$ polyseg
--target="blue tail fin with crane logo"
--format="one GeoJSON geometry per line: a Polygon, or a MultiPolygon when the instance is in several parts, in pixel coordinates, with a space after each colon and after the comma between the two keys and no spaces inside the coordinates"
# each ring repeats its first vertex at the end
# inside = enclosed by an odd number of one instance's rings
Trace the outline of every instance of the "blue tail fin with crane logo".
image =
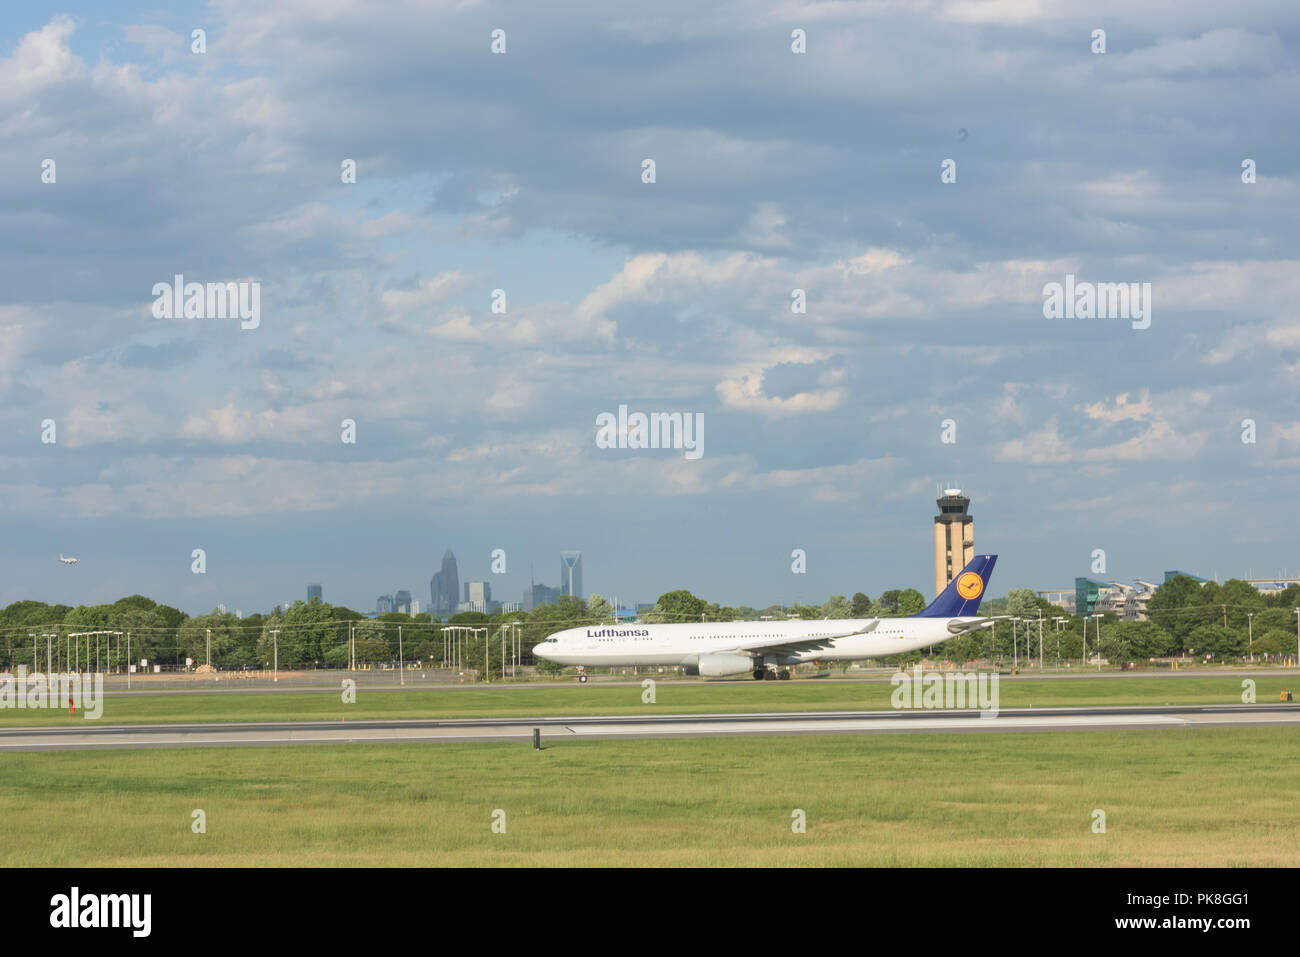
{"type": "Polygon", "coordinates": [[[981,555],[974,558],[947,586],[930,605],[914,617],[938,618],[976,616],[997,559],[998,555],[981,555]]]}

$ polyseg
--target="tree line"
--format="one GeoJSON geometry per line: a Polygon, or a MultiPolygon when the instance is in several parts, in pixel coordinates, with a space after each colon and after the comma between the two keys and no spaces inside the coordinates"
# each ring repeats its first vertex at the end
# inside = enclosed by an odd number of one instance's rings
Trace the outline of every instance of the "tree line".
{"type": "MultiPolygon", "coordinates": [[[[532,664],[531,647],[555,632],[584,624],[612,624],[615,610],[607,599],[596,593],[585,599],[567,596],[528,612],[455,614],[445,623],[426,614],[391,613],[372,618],[354,610],[315,599],[240,618],[219,610],[195,617],[137,594],[106,605],[72,607],[19,600],[0,611],[0,662],[10,668],[33,660],[43,669],[48,647],[61,649],[62,661],[87,653],[93,640],[104,665],[113,669],[127,663],[125,637],[130,634],[130,662],[145,659],[169,669],[182,667],[188,658],[201,665],[209,658],[220,667],[264,668],[277,660],[280,668],[340,667],[404,661],[499,670],[519,646],[522,664],[532,664]],[[122,633],[86,639],[71,637],[84,632],[122,633]],[[475,633],[458,632],[447,626],[474,627],[475,633]]],[[[1300,585],[1267,597],[1242,580],[1204,583],[1179,575],[1158,588],[1149,601],[1147,621],[1122,621],[1113,613],[1086,623],[1025,589],[1012,589],[1005,598],[985,601],[981,614],[1013,616],[995,627],[950,639],[932,650],[937,656],[957,661],[1039,655],[1040,619],[1043,657],[1080,658],[1084,651],[1085,629],[1089,657],[1098,652],[1113,662],[1185,654],[1225,659],[1296,652],[1295,607],[1300,606],[1300,585]]],[[[878,597],[833,595],[820,605],[720,606],[681,588],[663,594],[641,620],[655,622],[901,617],[921,612],[927,603],[919,590],[889,589],[878,597]]],[[[899,659],[919,658],[923,651],[899,659]]]]}

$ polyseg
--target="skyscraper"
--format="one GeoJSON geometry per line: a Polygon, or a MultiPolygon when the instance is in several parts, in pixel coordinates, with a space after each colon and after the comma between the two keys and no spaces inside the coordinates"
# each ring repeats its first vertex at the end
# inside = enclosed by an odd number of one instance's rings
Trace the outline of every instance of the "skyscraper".
{"type": "Polygon", "coordinates": [[[443,557],[440,571],[433,575],[430,582],[431,605],[430,610],[432,614],[454,614],[460,601],[460,585],[456,560],[452,550],[448,548],[443,557]]]}
{"type": "Polygon", "coordinates": [[[322,585],[318,583],[310,583],[307,588],[307,600],[309,604],[313,598],[323,601],[323,594],[322,585]]]}
{"type": "Polygon", "coordinates": [[[579,598],[583,597],[581,551],[570,550],[561,552],[561,569],[560,594],[579,598]]]}
{"type": "Polygon", "coordinates": [[[560,589],[536,583],[532,583],[523,595],[522,610],[530,612],[543,605],[555,603],[561,595],[560,589]]]}
{"type": "Polygon", "coordinates": [[[934,520],[935,576],[935,595],[939,594],[974,557],[973,519],[968,512],[970,501],[959,488],[944,489],[937,501],[940,513],[934,520]]]}
{"type": "Polygon", "coordinates": [[[398,590],[395,596],[395,611],[403,613],[410,614],[411,594],[408,590],[398,590]]]}

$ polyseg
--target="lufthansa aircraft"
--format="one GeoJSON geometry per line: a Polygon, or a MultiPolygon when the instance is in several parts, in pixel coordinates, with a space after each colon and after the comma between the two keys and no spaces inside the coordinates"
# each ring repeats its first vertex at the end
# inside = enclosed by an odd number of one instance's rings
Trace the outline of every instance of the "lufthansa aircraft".
{"type": "Polygon", "coordinates": [[[79,561],[76,557],[65,558],[60,552],[59,559],[60,562],[66,564],[75,564],[79,561]]]}
{"type": "Polygon", "coordinates": [[[533,647],[533,655],[562,665],[595,666],[682,666],[688,676],[725,677],[751,673],[756,680],[789,679],[789,666],[812,661],[848,661],[873,658],[915,650],[990,624],[996,619],[978,616],[978,609],[998,556],[985,554],[972,560],[928,607],[917,615],[905,618],[772,621],[743,621],[719,623],[629,624],[576,628],[559,632],[533,647]]]}

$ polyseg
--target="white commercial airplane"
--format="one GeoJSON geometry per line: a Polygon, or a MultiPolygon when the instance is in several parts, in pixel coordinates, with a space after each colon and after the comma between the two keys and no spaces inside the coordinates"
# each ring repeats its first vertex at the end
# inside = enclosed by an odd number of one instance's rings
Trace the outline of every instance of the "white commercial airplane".
{"type": "Polygon", "coordinates": [[[78,561],[78,559],[74,557],[65,558],[60,552],[59,561],[65,564],[76,564],[78,561]]]}
{"type": "Polygon", "coordinates": [[[978,609],[998,556],[986,555],[974,558],[927,608],[915,616],[900,618],[773,621],[742,621],[719,623],[633,624],[576,628],[559,632],[533,647],[533,655],[560,664],[588,667],[627,666],[682,666],[688,675],[723,677],[751,673],[755,679],[789,679],[789,666],[812,661],[852,661],[901,653],[936,644],[963,633],[990,625],[996,619],[978,616],[978,609]]]}

